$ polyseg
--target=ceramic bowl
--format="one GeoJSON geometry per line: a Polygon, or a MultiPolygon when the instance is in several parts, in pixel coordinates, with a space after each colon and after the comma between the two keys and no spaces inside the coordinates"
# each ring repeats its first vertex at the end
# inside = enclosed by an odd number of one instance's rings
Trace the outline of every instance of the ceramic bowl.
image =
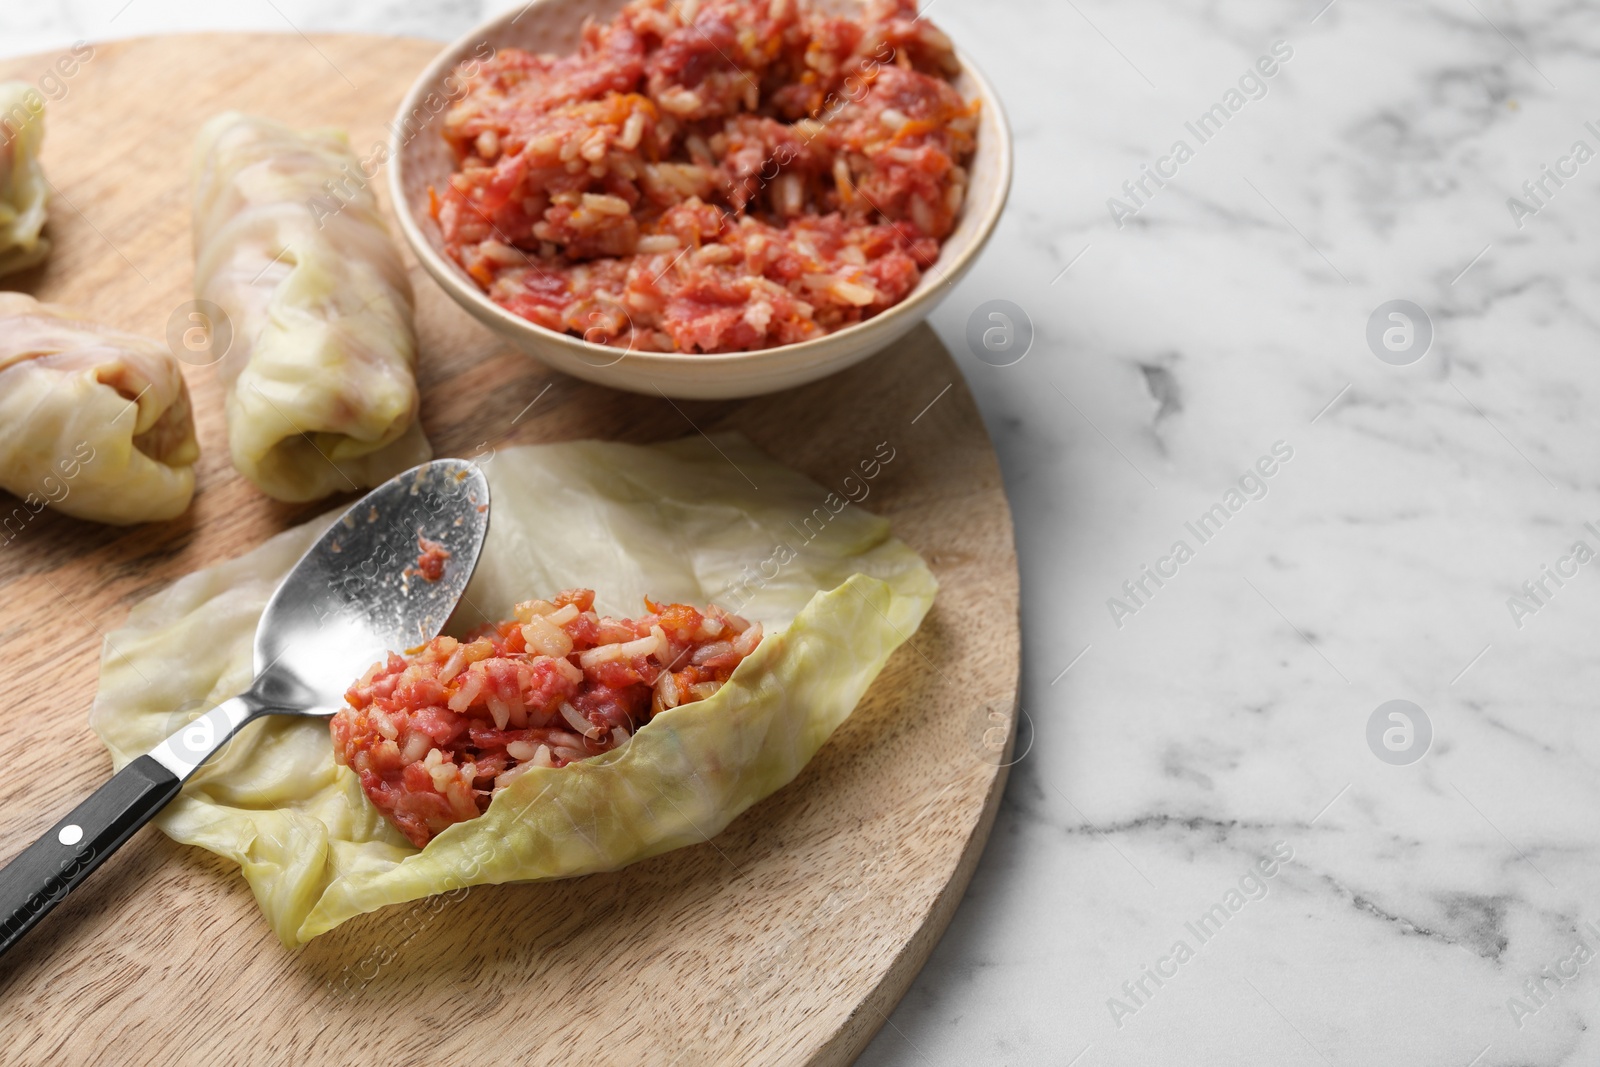
{"type": "Polygon", "coordinates": [[[584,18],[610,19],[626,0],[536,0],[488,21],[444,50],[416,81],[403,101],[392,131],[390,187],[403,234],[424,268],[465,310],[516,347],[562,372],[613,388],[690,399],[717,399],[752,396],[802,385],[846,368],[880,351],[922,322],[970,267],[993,232],[1008,197],[1012,174],[1012,140],[999,98],[967,56],[957,51],[964,71],[955,84],[967,99],[982,99],[981,122],[965,207],[956,229],[944,243],[938,260],[904,301],[866,321],[795,345],[729,354],[645,353],[598,345],[539,326],[495,304],[444,251],[441,233],[429,214],[429,188],[446,186],[454,165],[451,151],[437,129],[450,96],[444,80],[468,57],[488,55],[486,48],[514,47],[561,55],[576,50],[584,18]]]}

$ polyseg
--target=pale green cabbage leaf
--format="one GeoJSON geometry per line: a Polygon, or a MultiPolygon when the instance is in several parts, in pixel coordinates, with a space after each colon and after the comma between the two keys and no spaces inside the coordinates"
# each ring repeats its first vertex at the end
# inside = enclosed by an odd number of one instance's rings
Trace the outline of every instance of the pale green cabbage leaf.
{"type": "MultiPolygon", "coordinates": [[[[301,944],[359,913],[476,884],[559,878],[609,870],[714,836],[747,807],[791,781],[857,704],[892,652],[914,632],[933,602],[937,581],[915,552],[891,536],[887,523],[766,457],[741,438],[732,435],[647,446],[586,442],[512,448],[484,462],[493,498],[489,541],[452,632],[483,618],[507,617],[516,601],[574,586],[594,587],[599,611],[638,614],[643,595],[691,603],[722,602],[763,623],[768,635],[716,696],[663,713],[613,752],[561,769],[531,769],[500,794],[481,818],[447,828],[419,852],[368,803],[352,771],[335,766],[325,722],[279,718],[252,725],[192,780],[156,823],[165,833],[238,862],[264,913],[285,945],[301,944]]],[[[92,723],[118,767],[249,682],[253,628],[275,584],[332,518],[326,517],[279,535],[243,557],[190,575],[133,609],[124,627],[107,636],[92,723]]],[[[352,681],[368,665],[351,663],[352,681]]]]}
{"type": "Polygon", "coordinates": [[[224,320],[210,323],[213,346],[226,328],[229,340],[218,366],[225,387],[229,444],[236,469],[270,496],[285,501],[309,501],[356,487],[370,487],[430,457],[431,450],[420,426],[412,294],[406,270],[347,136],[336,130],[297,131],[268,120],[229,111],[207,122],[197,138],[193,180],[196,296],[220,306],[224,320]]]}

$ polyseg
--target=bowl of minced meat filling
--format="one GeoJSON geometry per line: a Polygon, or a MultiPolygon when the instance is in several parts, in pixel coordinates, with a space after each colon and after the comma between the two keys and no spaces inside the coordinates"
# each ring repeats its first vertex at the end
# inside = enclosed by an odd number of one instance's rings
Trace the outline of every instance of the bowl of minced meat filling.
{"type": "Polygon", "coordinates": [[[762,626],[716,607],[645,601],[646,614],[620,619],[595,612],[593,590],[576,589],[516,605],[514,619],[481,626],[461,639],[446,635],[372,665],[346,692],[346,703],[329,722],[336,761],[355,772],[367,797],[416,847],[424,847],[440,830],[482,814],[497,793],[531,768],[561,768],[621,747],[659,713],[713,696],[762,640],[762,626]]]}
{"type": "Polygon", "coordinates": [[[995,94],[944,34],[907,0],[824,3],[812,0],[539,0],[470,34],[440,57],[415,85],[394,125],[396,164],[390,171],[403,229],[426,268],[466,309],[526,351],[579,377],[626,389],[702,398],[750,395],[811,381],[877,352],[916,325],[969,266],[999,218],[1010,184],[1010,139],[995,94]]]}

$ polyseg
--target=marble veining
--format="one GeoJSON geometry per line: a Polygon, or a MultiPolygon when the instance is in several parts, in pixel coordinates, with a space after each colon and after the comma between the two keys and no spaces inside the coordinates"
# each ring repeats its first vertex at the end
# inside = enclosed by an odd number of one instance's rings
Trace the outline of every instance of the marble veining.
{"type": "MultiPolygon", "coordinates": [[[[928,11],[997,82],[1018,138],[1017,187],[993,247],[933,320],[977,394],[1006,470],[1024,575],[1026,754],[1015,767],[993,837],[953,926],[861,1062],[867,1065],[1367,1064],[1550,1067],[1600,1063],[1600,664],[1600,568],[1573,551],[1600,545],[1600,360],[1600,162],[1574,159],[1575,142],[1600,147],[1600,8],[1567,2],[1291,0],[1180,2],[933,0],[928,11]],[[983,302],[1003,297],[1026,310],[1036,336],[1025,359],[1000,368],[966,349],[966,321],[983,302]],[[1419,304],[1433,327],[1428,354],[1405,366],[1381,361],[1366,337],[1374,310],[1397,298],[1419,304]],[[1376,708],[1393,698],[1415,702],[1433,732],[1426,754],[1405,766],[1385,761],[1367,728],[1376,708]],[[1279,443],[1294,451],[1204,542],[1185,531],[1279,443]],[[1202,144],[1187,129],[1265,56],[1292,52],[1202,144]],[[1127,189],[1183,140],[1193,153],[1132,205],[1127,189]],[[1129,599],[1147,565],[1177,568],[1129,599]]],[[[192,29],[400,32],[450,38],[507,3],[466,0],[286,0],[225,6],[166,0],[59,0],[0,9],[0,51],[59,50],[75,40],[192,29]]]]}

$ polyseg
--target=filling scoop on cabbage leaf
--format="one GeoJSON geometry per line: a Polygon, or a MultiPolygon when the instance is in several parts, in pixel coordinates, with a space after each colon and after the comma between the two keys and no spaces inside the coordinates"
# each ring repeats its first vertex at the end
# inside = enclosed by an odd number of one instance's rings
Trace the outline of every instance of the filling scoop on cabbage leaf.
{"type": "MultiPolygon", "coordinates": [[[[504,449],[484,464],[495,507],[489,537],[451,634],[513,615],[532,590],[597,589],[596,610],[622,617],[648,596],[661,603],[720,604],[763,628],[764,637],[713,695],[664,710],[613,750],[562,766],[530,766],[497,792],[482,815],[442,828],[420,851],[368,800],[354,771],[336,764],[327,721],[275,718],[251,725],[193,779],[155,823],[170,836],[237,861],[280,940],[296,946],[366,911],[472,885],[559,878],[610,870],[716,835],[746,809],[793,779],[855,706],[894,650],[914,632],[932,604],[937,582],[917,553],[890,535],[888,524],[761,454],[742,438],[727,435],[712,448],[699,438],[652,446],[583,442],[504,449]]],[[[91,722],[119,768],[178,727],[249,684],[254,627],[275,585],[332,519],[330,515],[279,535],[245,556],[188,576],[133,609],[124,627],[109,636],[91,722]]]]}
{"type": "Polygon", "coordinates": [[[619,747],[661,712],[713,696],[763,638],[762,626],[711,605],[703,611],[690,605],[647,602],[645,616],[619,619],[594,610],[595,591],[570,588],[550,600],[536,599],[517,604],[514,619],[480,626],[461,639],[442,634],[403,656],[392,651],[351,686],[330,724],[336,760],[356,772],[369,799],[420,849],[447,826],[478,817],[497,794],[534,767],[562,767],[619,747]]]}

